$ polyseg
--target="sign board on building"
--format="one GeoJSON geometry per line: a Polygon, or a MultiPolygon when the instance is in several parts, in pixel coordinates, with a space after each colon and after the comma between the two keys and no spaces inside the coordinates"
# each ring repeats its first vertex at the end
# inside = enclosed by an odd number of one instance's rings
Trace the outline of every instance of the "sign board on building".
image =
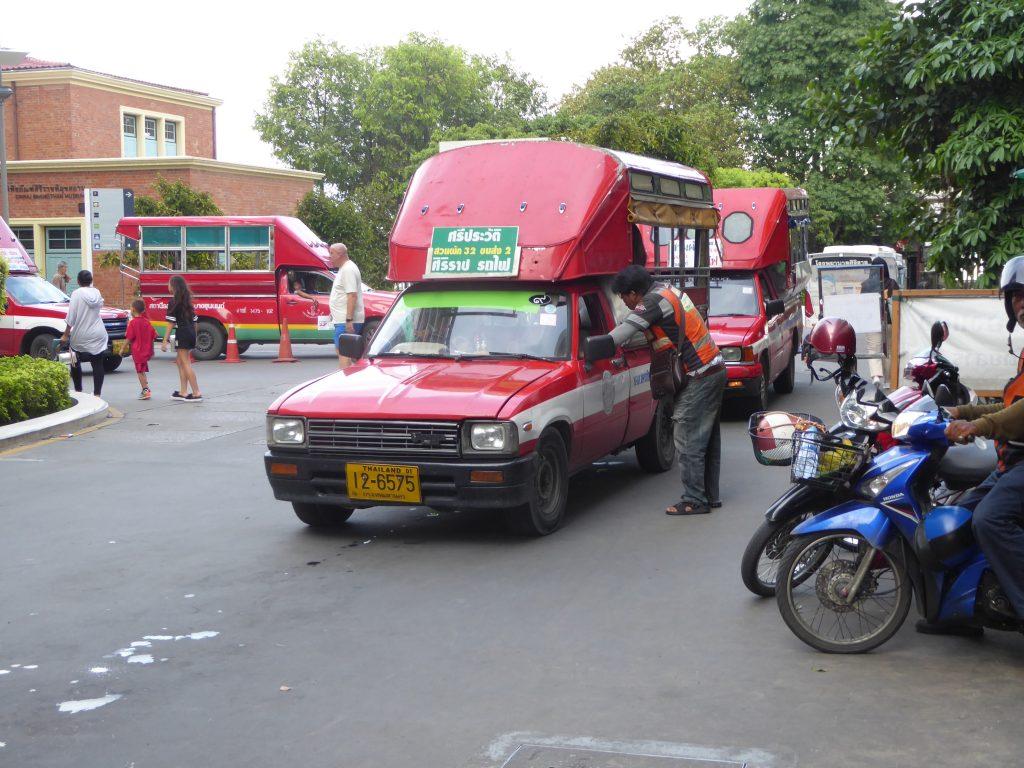
{"type": "Polygon", "coordinates": [[[87,187],[84,191],[85,203],[86,229],[89,236],[89,245],[92,252],[107,251],[116,251],[120,249],[120,240],[116,233],[116,227],[122,217],[134,215],[134,195],[132,189],[112,188],[100,189],[87,187]]]}
{"type": "Polygon", "coordinates": [[[520,248],[518,244],[518,227],[434,227],[432,234],[431,246],[427,255],[425,278],[450,278],[516,276],[519,271],[520,248]]]}

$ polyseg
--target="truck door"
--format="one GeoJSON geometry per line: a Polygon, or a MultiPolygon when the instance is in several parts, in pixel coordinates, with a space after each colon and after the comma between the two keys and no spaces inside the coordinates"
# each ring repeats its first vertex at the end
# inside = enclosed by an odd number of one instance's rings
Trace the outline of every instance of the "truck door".
{"type": "MultiPolygon", "coordinates": [[[[766,323],[766,335],[768,339],[767,351],[769,359],[770,379],[774,379],[784,369],[788,362],[786,357],[789,347],[784,336],[786,313],[768,319],[766,323]]],[[[766,302],[784,297],[784,283],[783,291],[779,291],[770,273],[770,269],[757,273],[756,278],[759,284],[762,298],[761,311],[764,313],[766,302]]]]}
{"type": "Polygon", "coordinates": [[[598,290],[580,295],[577,302],[578,328],[577,356],[581,379],[580,384],[583,395],[583,416],[582,429],[575,443],[579,462],[590,462],[603,456],[622,445],[629,415],[629,372],[626,356],[620,349],[615,357],[588,365],[583,361],[582,348],[583,340],[589,336],[607,334],[611,328],[605,308],[598,290]]]}
{"type": "Polygon", "coordinates": [[[295,341],[331,343],[333,339],[333,326],[330,321],[329,303],[330,281],[315,270],[292,269],[279,276],[279,309],[280,317],[287,318],[291,340],[295,341]]]}

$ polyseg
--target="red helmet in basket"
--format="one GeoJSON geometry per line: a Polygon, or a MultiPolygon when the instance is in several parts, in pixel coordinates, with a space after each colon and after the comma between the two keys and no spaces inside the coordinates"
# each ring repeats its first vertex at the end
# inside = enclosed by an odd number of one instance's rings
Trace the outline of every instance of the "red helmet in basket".
{"type": "Polygon", "coordinates": [[[818,322],[808,337],[805,346],[805,353],[808,361],[828,357],[835,357],[841,360],[856,354],[856,335],[854,329],[850,323],[840,318],[828,317],[818,322]]]}

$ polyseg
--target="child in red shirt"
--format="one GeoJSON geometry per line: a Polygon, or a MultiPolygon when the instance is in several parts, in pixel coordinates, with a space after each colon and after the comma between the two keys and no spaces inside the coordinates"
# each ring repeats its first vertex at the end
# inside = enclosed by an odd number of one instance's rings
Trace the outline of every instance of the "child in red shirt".
{"type": "Polygon", "coordinates": [[[133,359],[142,390],[138,399],[147,400],[151,398],[151,392],[148,386],[148,362],[154,354],[154,342],[157,335],[155,329],[146,315],[146,307],[143,299],[134,299],[131,308],[132,319],[127,326],[126,338],[130,344],[133,359]]]}

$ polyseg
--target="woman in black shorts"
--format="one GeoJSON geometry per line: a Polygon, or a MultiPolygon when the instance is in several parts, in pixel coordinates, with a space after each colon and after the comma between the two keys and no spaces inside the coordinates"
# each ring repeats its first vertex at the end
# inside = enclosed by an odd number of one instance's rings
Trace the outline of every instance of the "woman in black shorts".
{"type": "Polygon", "coordinates": [[[172,295],[167,308],[167,329],[161,345],[161,350],[166,352],[172,330],[175,334],[176,345],[176,364],[178,368],[180,388],[172,393],[172,399],[190,402],[197,402],[203,399],[198,387],[196,376],[191,363],[190,352],[196,346],[196,319],[190,291],[186,282],[180,275],[170,277],[169,290],[172,295]]]}

